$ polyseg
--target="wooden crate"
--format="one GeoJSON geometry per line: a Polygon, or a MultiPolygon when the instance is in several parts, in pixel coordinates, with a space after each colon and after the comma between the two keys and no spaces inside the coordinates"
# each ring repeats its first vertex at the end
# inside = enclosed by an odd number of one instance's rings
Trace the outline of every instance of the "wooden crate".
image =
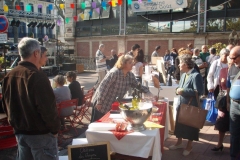
{"type": "Polygon", "coordinates": [[[84,65],[80,64],[76,64],[76,68],[78,73],[80,73],[84,72],[84,65]]]}

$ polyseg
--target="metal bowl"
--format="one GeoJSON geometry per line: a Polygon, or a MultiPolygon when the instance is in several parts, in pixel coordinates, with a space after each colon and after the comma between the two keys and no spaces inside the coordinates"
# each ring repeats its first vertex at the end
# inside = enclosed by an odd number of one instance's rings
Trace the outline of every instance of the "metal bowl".
{"type": "Polygon", "coordinates": [[[120,107],[121,111],[122,112],[120,112],[122,116],[125,120],[129,122],[128,128],[127,128],[128,130],[141,131],[145,130],[146,128],[143,123],[148,119],[152,112],[152,106],[148,106],[150,107],[141,108],[138,110],[129,110],[121,108],[120,107]]]}

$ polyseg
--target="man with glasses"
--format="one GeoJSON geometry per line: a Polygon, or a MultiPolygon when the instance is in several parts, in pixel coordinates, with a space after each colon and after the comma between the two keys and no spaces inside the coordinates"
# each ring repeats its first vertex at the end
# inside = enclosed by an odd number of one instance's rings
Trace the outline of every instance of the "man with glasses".
{"type": "Polygon", "coordinates": [[[8,118],[9,123],[13,127],[18,143],[18,151],[17,160],[39,159],[50,160],[58,160],[57,135],[58,131],[60,128],[60,121],[58,116],[55,97],[48,78],[40,69],[42,62],[40,62],[41,58],[41,49],[38,41],[32,38],[25,37],[19,42],[18,47],[19,53],[21,57],[21,62],[12,70],[6,75],[3,81],[2,94],[3,92],[3,107],[8,118]]]}
{"type": "MultiPolygon", "coordinates": [[[[227,87],[230,88],[229,95],[231,100],[230,103],[230,132],[231,136],[230,141],[230,152],[231,160],[239,159],[240,157],[240,81],[239,77],[234,76],[234,78],[236,77],[236,79],[232,80],[230,79],[231,77],[228,79],[227,87]]],[[[230,52],[229,59],[231,59],[236,67],[240,70],[240,46],[235,46],[230,52]]]]}

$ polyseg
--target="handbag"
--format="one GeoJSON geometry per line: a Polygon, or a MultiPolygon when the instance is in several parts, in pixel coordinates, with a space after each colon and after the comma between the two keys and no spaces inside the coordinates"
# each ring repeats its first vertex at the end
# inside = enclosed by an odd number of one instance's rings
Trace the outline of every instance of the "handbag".
{"type": "Polygon", "coordinates": [[[208,98],[209,96],[208,101],[209,99],[208,104],[209,105],[206,105],[205,110],[206,108],[207,107],[208,112],[206,118],[207,121],[213,123],[213,125],[216,121],[218,114],[218,110],[219,109],[215,108],[215,104],[216,102],[214,98],[214,94],[213,93],[209,93],[208,98]]]}
{"type": "Polygon", "coordinates": [[[226,91],[222,90],[221,85],[219,85],[220,89],[220,91],[216,99],[215,106],[215,108],[219,109],[221,111],[225,109],[227,105],[227,100],[226,93],[227,95],[226,91]]]}
{"type": "Polygon", "coordinates": [[[197,91],[195,91],[196,98],[198,103],[198,107],[192,106],[190,104],[192,100],[192,98],[190,99],[188,104],[181,104],[180,109],[178,115],[178,122],[185,125],[200,129],[204,127],[203,126],[205,122],[206,116],[208,111],[201,108],[200,105],[199,99],[197,91]]]}

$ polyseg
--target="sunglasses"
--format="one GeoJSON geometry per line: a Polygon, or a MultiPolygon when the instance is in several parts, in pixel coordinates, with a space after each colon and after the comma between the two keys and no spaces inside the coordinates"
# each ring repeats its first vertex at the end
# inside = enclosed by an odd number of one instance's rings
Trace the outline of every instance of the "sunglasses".
{"type": "Polygon", "coordinates": [[[231,60],[236,60],[240,55],[237,56],[233,58],[229,57],[231,60]]]}

